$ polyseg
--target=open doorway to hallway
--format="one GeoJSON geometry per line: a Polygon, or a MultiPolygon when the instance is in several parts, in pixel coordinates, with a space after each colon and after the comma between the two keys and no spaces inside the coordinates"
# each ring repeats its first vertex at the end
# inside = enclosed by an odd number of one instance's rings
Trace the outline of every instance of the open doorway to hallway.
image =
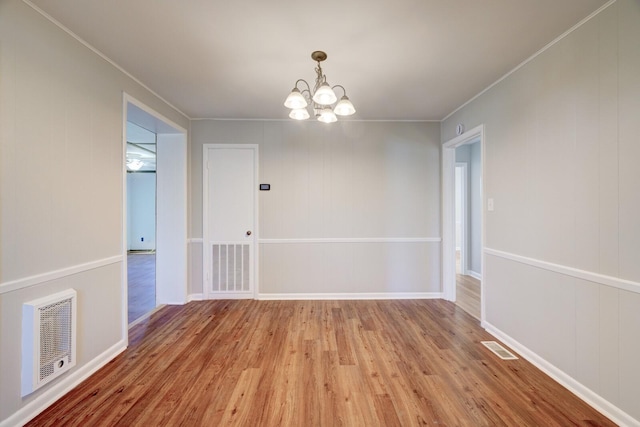
{"type": "MultiPolygon", "coordinates": [[[[142,262],[142,270],[155,275],[155,297],[145,299],[152,302],[152,311],[147,311],[135,320],[136,314],[129,311],[128,303],[130,290],[128,268],[122,270],[123,297],[122,302],[123,336],[127,337],[127,331],[130,326],[144,320],[159,307],[165,304],[185,304],[188,298],[187,241],[187,130],[181,127],[124,92],[123,97],[123,163],[126,162],[124,154],[133,149],[128,142],[127,133],[130,122],[151,133],[155,142],[155,184],[150,186],[155,189],[155,222],[154,226],[155,230],[155,266],[149,262],[142,262]]],[[[123,228],[122,253],[127,265],[131,262],[128,245],[131,220],[128,216],[129,208],[123,209],[123,228]]],[[[132,192],[128,191],[127,181],[130,176],[142,176],[142,173],[130,174],[123,170],[123,206],[133,203],[132,192]]],[[[134,240],[138,244],[149,243],[146,236],[151,236],[152,230],[145,230],[143,235],[137,235],[134,240]]],[[[145,153],[150,156],[154,146],[137,143],[138,154],[145,153]]],[[[153,251],[152,247],[141,247],[145,251],[153,251]]],[[[146,190],[142,192],[148,197],[152,190],[146,190]]]]}
{"type": "Polygon", "coordinates": [[[130,324],[156,308],[156,134],[151,131],[131,122],[127,122],[126,144],[127,196],[127,291],[128,320],[130,324]]]}
{"type": "Polygon", "coordinates": [[[482,243],[481,238],[482,180],[481,144],[479,138],[466,144],[456,147],[455,152],[455,225],[456,281],[456,304],[477,319],[481,319],[481,293],[482,265],[481,261],[482,243]]]}

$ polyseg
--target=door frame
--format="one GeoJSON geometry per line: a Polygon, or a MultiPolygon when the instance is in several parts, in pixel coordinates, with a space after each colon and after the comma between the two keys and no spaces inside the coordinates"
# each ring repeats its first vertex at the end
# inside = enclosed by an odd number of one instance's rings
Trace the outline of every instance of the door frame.
{"type": "MultiPolygon", "coordinates": [[[[460,274],[467,275],[467,257],[468,243],[467,239],[468,237],[467,232],[469,219],[468,198],[468,164],[465,162],[456,162],[454,171],[459,168],[461,169],[461,211],[462,219],[461,217],[460,238],[461,243],[460,252],[460,274]]],[[[454,182],[454,193],[455,191],[455,180],[454,182]]]]}
{"type": "Polygon", "coordinates": [[[259,294],[259,222],[258,218],[259,210],[258,202],[259,162],[259,144],[215,143],[203,144],[203,153],[202,174],[203,178],[202,209],[202,232],[203,238],[202,257],[202,271],[203,293],[204,299],[212,299],[212,295],[217,299],[223,299],[228,298],[239,299],[238,295],[225,297],[224,293],[215,293],[211,294],[209,291],[210,277],[210,266],[208,262],[210,255],[208,222],[209,184],[209,175],[207,166],[209,149],[223,148],[250,149],[254,151],[254,181],[253,186],[254,206],[252,231],[253,249],[253,258],[252,262],[253,280],[253,292],[247,293],[245,298],[251,298],[256,299],[259,294]]]}
{"type": "Polygon", "coordinates": [[[157,143],[159,139],[171,140],[171,153],[157,153],[157,160],[171,165],[170,169],[156,170],[156,307],[166,304],[186,304],[188,291],[187,226],[187,130],[123,91],[122,146],[122,189],[123,199],[122,222],[122,254],[123,258],[122,285],[123,302],[122,300],[122,327],[123,339],[128,343],[128,308],[127,245],[128,234],[127,213],[127,187],[126,154],[127,134],[126,124],[129,120],[157,134],[157,143]],[[166,180],[172,183],[171,189],[157,184],[161,173],[165,175],[166,180]],[[172,202],[158,204],[158,198],[170,197],[172,202]],[[167,219],[160,222],[163,217],[167,219]]]}
{"type": "MultiPolygon", "coordinates": [[[[478,139],[481,146],[481,181],[482,185],[481,192],[482,208],[480,212],[481,218],[481,264],[483,279],[486,277],[485,270],[485,258],[484,254],[485,242],[485,227],[484,202],[486,180],[484,179],[485,167],[485,134],[484,125],[481,124],[448,141],[443,144],[442,155],[443,206],[442,211],[443,218],[442,271],[443,295],[446,300],[456,302],[455,232],[455,149],[460,146],[471,143],[478,139]]],[[[486,280],[483,280],[481,285],[481,325],[485,324],[485,292],[486,280]]]]}

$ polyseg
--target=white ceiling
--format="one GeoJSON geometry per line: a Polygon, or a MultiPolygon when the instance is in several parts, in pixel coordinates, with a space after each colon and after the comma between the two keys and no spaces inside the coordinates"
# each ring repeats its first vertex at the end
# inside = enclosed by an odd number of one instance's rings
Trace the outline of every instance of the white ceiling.
{"type": "Polygon", "coordinates": [[[293,0],[193,0],[171,1],[145,0],[30,0],[37,6],[98,50],[191,118],[285,119],[289,111],[281,104],[298,77],[313,81],[315,64],[309,57],[313,50],[324,50],[329,55],[322,67],[331,85],[342,84],[358,111],[353,119],[380,120],[440,120],[605,3],[601,0],[330,0],[316,2],[293,0]]]}

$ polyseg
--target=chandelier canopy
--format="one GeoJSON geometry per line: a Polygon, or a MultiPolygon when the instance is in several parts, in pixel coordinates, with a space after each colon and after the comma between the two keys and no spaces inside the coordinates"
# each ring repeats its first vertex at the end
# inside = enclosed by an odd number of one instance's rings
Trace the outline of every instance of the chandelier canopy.
{"type": "Polygon", "coordinates": [[[310,113],[309,109],[312,108],[314,116],[320,121],[326,123],[331,123],[337,121],[337,115],[342,116],[346,116],[354,114],[356,110],[347,96],[344,87],[340,85],[330,86],[327,81],[321,67],[321,62],[327,59],[327,54],[322,51],[314,51],[311,55],[312,60],[317,61],[315,85],[312,92],[309,84],[303,79],[297,80],[294,87],[291,92],[287,97],[284,103],[286,107],[291,109],[289,117],[298,120],[304,120],[310,117],[310,113]],[[343,95],[339,101],[334,91],[335,87],[343,90],[343,95]],[[298,83],[304,83],[302,91],[298,88],[298,83]]]}

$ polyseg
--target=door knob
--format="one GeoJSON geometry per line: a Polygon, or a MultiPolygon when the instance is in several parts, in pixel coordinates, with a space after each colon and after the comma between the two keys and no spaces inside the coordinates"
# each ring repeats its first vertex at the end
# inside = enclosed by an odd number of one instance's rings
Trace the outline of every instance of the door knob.
{"type": "Polygon", "coordinates": [[[247,231],[246,234],[248,236],[249,236],[253,233],[251,231],[247,231]]]}

